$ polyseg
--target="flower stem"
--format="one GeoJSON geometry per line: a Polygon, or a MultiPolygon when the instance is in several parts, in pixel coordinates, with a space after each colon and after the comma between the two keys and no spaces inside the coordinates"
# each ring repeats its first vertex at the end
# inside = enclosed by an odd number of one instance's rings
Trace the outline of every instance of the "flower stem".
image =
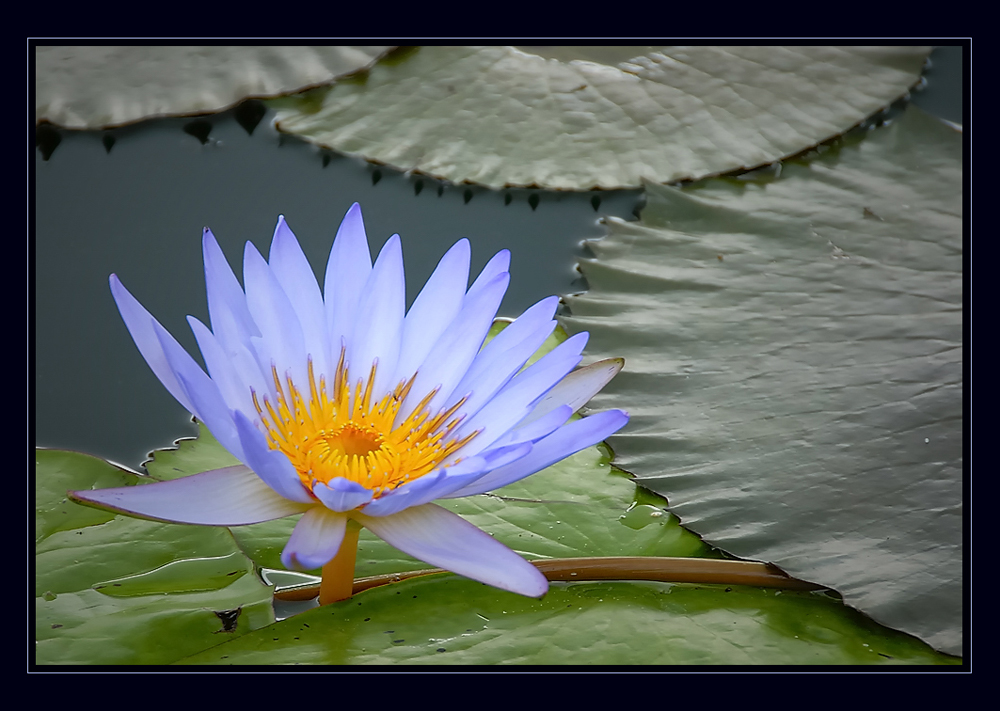
{"type": "MultiPolygon", "coordinates": [[[[606,557],[598,558],[547,559],[532,562],[550,581],[645,580],[668,582],[734,584],[804,590],[822,589],[822,586],[790,577],[780,570],[765,563],[738,560],[658,557],[606,557]]],[[[367,577],[353,581],[353,592],[358,593],[368,589],[416,577],[447,572],[440,569],[429,569],[367,577]]],[[[304,600],[316,598],[316,585],[300,585],[279,590],[275,594],[275,599],[290,600],[304,600]]],[[[324,567],[321,587],[327,586],[327,568],[324,567]]],[[[330,601],[349,598],[349,593],[330,601]]],[[[336,558],[327,567],[334,565],[336,558]]]]}
{"type": "Polygon", "coordinates": [[[323,566],[319,595],[319,604],[323,605],[347,599],[352,596],[358,539],[361,526],[353,520],[348,520],[344,538],[339,550],[335,557],[323,566]]]}

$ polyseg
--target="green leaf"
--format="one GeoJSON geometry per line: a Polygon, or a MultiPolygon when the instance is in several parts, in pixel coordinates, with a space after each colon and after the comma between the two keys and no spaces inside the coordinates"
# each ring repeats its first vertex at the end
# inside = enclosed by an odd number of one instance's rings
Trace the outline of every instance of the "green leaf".
{"type": "Polygon", "coordinates": [[[449,574],[411,580],[367,591],[347,601],[311,610],[181,661],[185,664],[582,664],[649,665],[684,664],[954,664],[960,661],[937,654],[924,644],[902,633],[887,631],[855,611],[822,594],[770,590],[740,587],[677,585],[658,583],[554,583],[543,600],[529,599],[487,587],[449,574]]]}
{"type": "Polygon", "coordinates": [[[592,356],[626,356],[625,371],[594,401],[599,407],[625,407],[633,416],[627,429],[612,439],[621,466],[667,497],[686,527],[737,556],[775,563],[792,575],[837,589],[852,604],[884,624],[915,634],[939,649],[958,654],[962,643],[962,135],[912,106],[893,124],[782,166],[779,175],[760,182],[717,178],[682,190],[649,185],[640,223],[608,220],[609,236],[591,245],[597,257],[580,265],[591,290],[569,300],[568,329],[589,331],[592,356]]]}
{"type": "Polygon", "coordinates": [[[122,125],[154,116],[208,113],[223,110],[249,97],[271,96],[296,91],[361,70],[376,60],[389,47],[343,46],[290,47],[242,46],[40,46],[35,48],[36,76],[36,122],[44,120],[67,128],[88,129],[122,125]]]}
{"type": "MultiPolygon", "coordinates": [[[[543,601],[529,600],[445,573],[366,591],[343,603],[303,613],[187,659],[183,663],[263,664],[508,663],[563,664],[597,663],[612,664],[951,664],[960,661],[938,654],[914,638],[881,627],[827,594],[755,589],[738,586],[705,586],[644,583],[554,583],[543,601]]],[[[721,557],[662,509],[667,502],[610,466],[611,452],[601,445],[591,448],[493,494],[439,502],[531,560],[587,556],[638,556],[721,557]]],[[[231,529],[244,552],[263,567],[280,568],[279,554],[291,533],[294,518],[231,529]]],[[[423,562],[410,558],[363,530],[359,546],[356,574],[360,577],[428,568],[423,562]]],[[[198,449],[204,457],[218,445],[204,429],[198,441],[182,440],[177,450],[156,453],[154,460],[162,466],[198,449]]]]}
{"type": "MultiPolygon", "coordinates": [[[[554,583],[543,600],[527,599],[445,573],[369,590],[345,601],[271,624],[270,606],[249,603],[261,586],[223,530],[115,518],[99,527],[101,537],[57,542],[52,551],[39,547],[37,621],[39,638],[49,633],[38,653],[42,663],[350,663],[606,663],[654,664],[843,663],[958,663],[908,636],[880,627],[826,594],[754,589],[740,586],[702,586],[649,583],[554,583]],[[242,610],[235,631],[229,631],[217,595],[231,593],[229,611],[242,610]],[[68,566],[84,550],[87,558],[68,566]]],[[[640,556],[721,557],[664,511],[665,500],[611,467],[610,449],[594,446],[496,493],[440,502],[531,560],[587,556],[640,556]]],[[[171,478],[230,463],[220,444],[201,426],[198,440],[179,440],[175,449],[157,452],[147,466],[156,478],[171,478]]],[[[138,477],[81,454],[51,453],[61,457],[68,481],[52,483],[54,469],[40,459],[39,476],[52,491],[86,486],[81,481],[115,484],[138,477]]],[[[276,568],[295,519],[231,529],[241,550],[260,565],[276,568]]],[[[363,532],[358,555],[357,576],[391,573],[428,567],[363,532]]],[[[553,346],[567,337],[561,328],[553,337],[553,346]]]]}
{"type": "Polygon", "coordinates": [[[163,481],[240,464],[239,460],[225,449],[212,435],[204,424],[195,419],[198,429],[198,436],[194,438],[184,438],[175,441],[175,448],[152,451],[150,460],[145,462],[144,466],[152,479],[163,481]]]}
{"type": "Polygon", "coordinates": [[[378,63],[365,76],[310,94],[308,101],[278,100],[277,127],[333,149],[408,171],[416,171],[451,181],[477,183],[491,187],[520,186],[572,189],[639,187],[642,181],[671,182],[761,166],[800,152],[847,130],[904,95],[918,80],[930,47],[664,47],[613,65],[621,52],[600,51],[601,61],[589,61],[592,51],[571,62],[549,59],[511,47],[423,47],[378,63]]]}
{"type": "Polygon", "coordinates": [[[37,664],[165,664],[274,622],[270,589],[258,579],[249,560],[240,553],[227,529],[163,524],[123,517],[72,503],[65,494],[69,490],[137,484],[142,477],[98,459],[74,452],[40,450],[36,452],[36,506],[35,651],[37,664]]]}

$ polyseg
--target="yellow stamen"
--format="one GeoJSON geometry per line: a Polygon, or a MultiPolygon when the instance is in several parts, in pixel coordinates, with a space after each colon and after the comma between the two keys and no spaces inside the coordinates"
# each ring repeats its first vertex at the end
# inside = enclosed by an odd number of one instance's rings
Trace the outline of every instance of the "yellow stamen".
{"type": "Polygon", "coordinates": [[[451,436],[463,418],[449,419],[464,405],[465,399],[432,417],[427,408],[437,389],[425,395],[408,417],[396,426],[393,422],[411,390],[416,376],[402,382],[377,402],[372,401],[377,364],[372,365],[367,381],[358,380],[351,388],[343,348],[333,378],[332,396],[327,391],[325,378],[316,379],[311,360],[308,365],[308,402],[288,376],[283,384],[276,369],[272,367],[276,403],[264,396],[262,405],[253,392],[254,405],[266,429],[270,448],[282,451],[291,461],[304,485],[311,489],[315,482],[327,483],[338,476],[353,481],[373,491],[376,498],[432,471],[472,439],[477,432],[460,439],[451,436]]]}

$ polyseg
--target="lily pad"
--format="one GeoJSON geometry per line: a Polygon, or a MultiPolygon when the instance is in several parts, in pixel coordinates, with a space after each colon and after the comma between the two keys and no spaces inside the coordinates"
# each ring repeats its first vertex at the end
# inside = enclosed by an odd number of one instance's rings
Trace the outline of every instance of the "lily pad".
{"type": "MultiPolygon", "coordinates": [[[[677,585],[650,583],[553,583],[545,599],[530,600],[445,573],[366,591],[345,602],[307,611],[180,661],[186,664],[956,664],[959,660],[936,653],[924,643],[874,623],[828,594],[757,589],[736,585],[677,585]]],[[[720,556],[664,511],[665,499],[636,485],[610,466],[610,451],[595,446],[496,493],[440,502],[530,559],[603,555],[720,556]]],[[[242,549],[264,567],[279,567],[278,554],[290,535],[294,518],[231,529],[242,549]]],[[[363,531],[358,554],[357,575],[364,576],[427,568],[363,531]]],[[[197,440],[180,440],[178,450],[157,451],[150,472],[181,470],[220,446],[204,428],[197,440]]]]}
{"type": "Polygon", "coordinates": [[[821,594],[725,586],[674,585],[661,583],[554,583],[542,600],[527,599],[447,574],[398,583],[362,593],[347,601],[314,609],[186,659],[181,664],[535,664],[696,665],[725,664],[956,664],[959,660],[942,656],[912,637],[886,630],[857,612],[821,594]]]}
{"type": "Polygon", "coordinates": [[[608,220],[608,237],[591,244],[597,258],[580,264],[591,291],[569,299],[568,329],[591,331],[590,353],[626,356],[626,370],[594,400],[598,407],[628,407],[632,417],[628,430],[612,439],[620,466],[637,475],[642,484],[666,496],[683,524],[734,555],[775,563],[791,575],[837,589],[847,602],[884,624],[917,635],[938,649],[958,654],[962,645],[962,393],[962,135],[912,106],[892,124],[781,166],[780,175],[760,180],[713,179],[683,190],[650,185],[640,223],[608,220]]]}
{"type": "Polygon", "coordinates": [[[88,455],[52,450],[36,451],[35,663],[39,664],[165,664],[274,622],[270,588],[259,580],[250,561],[240,552],[227,529],[161,524],[122,517],[69,502],[66,490],[134,484],[140,476],[88,455]]]}
{"type": "Polygon", "coordinates": [[[412,170],[455,182],[477,183],[491,187],[520,186],[572,189],[639,187],[643,181],[672,182],[760,166],[797,153],[845,131],[902,96],[917,82],[930,47],[665,47],[617,64],[548,58],[511,47],[423,47],[379,62],[365,75],[301,97],[278,100],[277,128],[334,149],[408,171],[412,170]]]}
{"type": "MultiPolygon", "coordinates": [[[[349,600],[296,615],[276,624],[259,615],[242,628],[238,611],[251,609],[259,584],[231,542],[211,537],[227,530],[123,520],[97,510],[100,528],[129,523],[133,528],[104,532],[118,547],[85,545],[89,557],[79,566],[59,565],[80,549],[60,540],[39,579],[39,636],[46,626],[74,624],[73,632],[48,641],[46,662],[78,663],[92,647],[108,641],[101,662],[176,660],[183,663],[415,663],[630,663],[634,664],[859,663],[953,664],[961,661],[936,653],[918,640],[874,624],[829,594],[755,589],[734,585],[703,586],[644,583],[554,583],[543,600],[530,600],[445,573],[366,591],[349,600]],[[121,609],[130,603],[148,606],[132,614],[149,614],[148,600],[159,600],[153,636],[160,644],[142,646],[146,636],[123,631],[121,609]],[[199,616],[186,606],[219,592],[231,577],[232,609],[199,616]],[[59,575],[82,576],[93,599],[66,601],[62,589],[80,587],[80,582],[59,584],[59,575]],[[163,653],[173,635],[185,638],[163,653]]],[[[598,445],[493,494],[446,501],[445,505],[531,559],[609,555],[722,557],[662,509],[667,502],[610,466],[611,451],[598,445]]],[[[198,439],[179,440],[175,449],[158,451],[146,466],[152,479],[166,479],[233,463],[218,442],[201,425],[198,439]]],[[[117,485],[139,477],[83,455],[54,453],[74,478],[59,482],[57,468],[39,466],[39,477],[53,493],[83,485],[117,485]]],[[[295,519],[230,529],[241,550],[260,566],[275,567],[295,519]]],[[[359,546],[357,575],[369,575],[427,568],[364,532],[359,546]]],[[[45,505],[47,529],[73,530],[55,519],[60,504],[71,514],[91,511],[64,501],[45,505]]],[[[549,347],[567,337],[559,328],[549,347]]]]}
{"type": "Polygon", "coordinates": [[[153,116],[186,115],[221,111],[249,97],[275,96],[328,82],[365,68],[390,48],[383,46],[40,46],[35,48],[36,90],[36,122],[46,121],[68,128],[100,128],[122,125],[153,116]]]}

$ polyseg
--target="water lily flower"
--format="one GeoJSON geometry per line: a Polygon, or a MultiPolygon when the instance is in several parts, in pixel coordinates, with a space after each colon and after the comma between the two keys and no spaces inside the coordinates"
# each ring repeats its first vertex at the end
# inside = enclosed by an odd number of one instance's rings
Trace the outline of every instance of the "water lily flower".
{"type": "Polygon", "coordinates": [[[328,260],[323,293],[292,231],[280,216],[266,261],[249,241],[244,252],[244,288],[240,286],[210,230],[204,229],[203,252],[211,330],[195,317],[187,317],[207,367],[207,373],[112,275],[109,283],[119,311],[141,354],[166,388],[241,464],[173,480],[131,487],[69,492],[79,502],[158,521],[225,526],[247,525],[302,513],[280,557],[285,567],[307,570],[323,567],[321,603],[349,597],[360,526],[413,557],[489,585],[536,598],[547,591],[547,580],[534,566],[484,532],[432,501],[485,493],[515,482],[609,436],[627,423],[628,415],[615,409],[570,421],[572,416],[621,369],[623,360],[613,359],[577,369],[588,334],[573,335],[531,366],[522,367],[553,331],[557,296],[539,301],[483,347],[509,280],[509,251],[498,252],[468,289],[470,244],[461,239],[444,256],[407,313],[399,235],[389,239],[372,265],[359,205],[354,204],[340,226],[328,260]]]}

